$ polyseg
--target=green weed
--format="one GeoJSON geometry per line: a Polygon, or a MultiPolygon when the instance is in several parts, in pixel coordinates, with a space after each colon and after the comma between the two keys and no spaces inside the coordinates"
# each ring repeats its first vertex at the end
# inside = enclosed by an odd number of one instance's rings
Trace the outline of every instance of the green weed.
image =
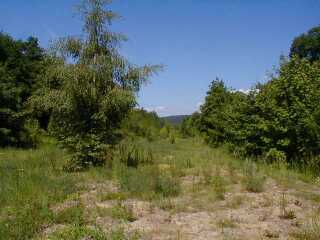
{"type": "Polygon", "coordinates": [[[296,218],[295,214],[293,210],[288,210],[287,208],[288,202],[285,196],[285,193],[283,193],[281,198],[280,201],[280,216],[278,216],[282,219],[292,219],[296,218]]]}
{"type": "Polygon", "coordinates": [[[264,188],[265,178],[258,169],[256,164],[252,162],[248,161],[247,161],[244,167],[244,176],[243,183],[247,191],[258,193],[263,192],[264,188]]]}
{"type": "Polygon", "coordinates": [[[132,209],[127,206],[126,206],[120,201],[118,201],[116,205],[110,209],[110,214],[112,218],[125,221],[132,222],[136,220],[137,220],[134,215],[132,209]]]}
{"type": "Polygon", "coordinates": [[[115,173],[116,177],[119,182],[122,189],[140,197],[151,199],[159,195],[166,197],[175,196],[179,194],[180,190],[180,182],[179,178],[175,177],[169,169],[169,172],[161,172],[156,165],[152,165],[140,166],[138,168],[134,168],[128,167],[120,163],[115,168],[115,173]]]}
{"type": "Polygon", "coordinates": [[[62,210],[55,214],[54,218],[54,222],[58,224],[69,224],[84,225],[85,223],[84,211],[84,207],[79,203],[78,202],[75,206],[69,207],[62,210]]]}
{"type": "Polygon", "coordinates": [[[224,218],[226,219],[221,219],[217,222],[217,226],[222,229],[223,232],[223,229],[228,228],[233,228],[237,227],[236,221],[234,219],[230,218],[224,218]]]}
{"type": "Polygon", "coordinates": [[[225,185],[226,183],[224,179],[220,174],[221,173],[216,173],[214,177],[212,178],[212,182],[215,199],[220,200],[224,200],[225,198],[226,189],[225,185]]]}
{"type": "Polygon", "coordinates": [[[226,207],[230,208],[235,209],[239,208],[244,202],[246,199],[246,197],[244,196],[238,195],[236,196],[235,196],[226,203],[226,207]]]}

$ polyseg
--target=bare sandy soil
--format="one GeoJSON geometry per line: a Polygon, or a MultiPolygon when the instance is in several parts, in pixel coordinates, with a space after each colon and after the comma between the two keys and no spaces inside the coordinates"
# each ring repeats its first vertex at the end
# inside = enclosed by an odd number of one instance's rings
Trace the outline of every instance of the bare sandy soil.
{"type": "MultiPolygon", "coordinates": [[[[299,237],[295,234],[304,230],[308,225],[315,214],[319,213],[320,205],[316,198],[319,194],[319,188],[303,183],[296,183],[294,188],[280,186],[276,181],[269,177],[266,180],[264,190],[260,193],[246,191],[241,182],[242,175],[238,174],[237,179],[228,184],[224,199],[218,200],[213,198],[207,187],[201,187],[201,176],[196,177],[191,175],[181,177],[183,189],[179,197],[150,202],[132,198],[104,200],[101,196],[120,193],[119,188],[116,183],[110,181],[102,183],[92,183],[87,186],[88,190],[82,193],[77,201],[81,201],[85,209],[86,214],[93,224],[100,227],[104,231],[108,232],[112,229],[123,228],[128,235],[138,232],[141,239],[151,240],[180,239],[190,240],[221,239],[241,239],[245,240],[270,239],[308,239],[299,237]],[[132,214],[130,222],[115,218],[107,212],[119,205],[132,214]],[[100,214],[95,214],[98,208],[100,214]]],[[[54,211],[60,211],[77,203],[73,200],[69,200],[60,205],[55,207],[54,211]]],[[[46,235],[58,229],[64,228],[60,225],[56,225],[45,230],[46,235]]],[[[224,177],[228,177],[228,172],[223,172],[224,177]]]]}

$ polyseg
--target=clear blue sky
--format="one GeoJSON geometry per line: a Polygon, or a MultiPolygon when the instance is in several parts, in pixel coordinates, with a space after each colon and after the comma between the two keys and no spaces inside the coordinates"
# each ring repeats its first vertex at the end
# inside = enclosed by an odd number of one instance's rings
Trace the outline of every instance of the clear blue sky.
{"type": "MultiPolygon", "coordinates": [[[[139,96],[139,102],[142,107],[149,109],[155,109],[160,115],[183,114],[191,113],[196,110],[199,103],[203,101],[210,82],[217,76],[223,78],[228,86],[237,89],[249,89],[255,82],[264,81],[266,73],[278,65],[280,53],[287,55],[293,38],[314,26],[320,24],[320,0],[115,0],[111,8],[121,14],[124,18],[112,26],[114,30],[124,33],[129,37],[129,41],[124,44],[121,51],[128,59],[137,64],[152,63],[165,64],[165,71],[154,77],[149,85],[143,88],[139,96]]],[[[31,35],[39,38],[41,46],[46,47],[51,39],[62,36],[79,34],[81,30],[81,23],[72,9],[78,0],[0,0],[0,30],[8,33],[16,38],[23,39],[31,35]]]]}

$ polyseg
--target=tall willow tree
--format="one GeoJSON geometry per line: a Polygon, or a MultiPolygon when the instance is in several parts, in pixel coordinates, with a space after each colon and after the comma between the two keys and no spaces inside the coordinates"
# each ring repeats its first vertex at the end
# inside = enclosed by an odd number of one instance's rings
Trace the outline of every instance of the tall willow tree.
{"type": "Polygon", "coordinates": [[[84,22],[82,37],[66,37],[55,42],[50,50],[51,57],[49,61],[51,66],[44,76],[44,87],[29,101],[35,111],[44,111],[50,113],[51,117],[49,125],[50,132],[67,148],[73,153],[72,167],[77,169],[93,165],[100,165],[104,163],[109,146],[113,145],[119,138],[118,131],[121,121],[136,104],[136,94],[139,90],[141,85],[149,79],[147,78],[158,70],[160,66],[148,66],[138,67],[131,64],[118,53],[120,43],[125,40],[124,36],[110,31],[110,24],[119,16],[107,9],[111,0],[84,0],[78,8],[84,22]]]}

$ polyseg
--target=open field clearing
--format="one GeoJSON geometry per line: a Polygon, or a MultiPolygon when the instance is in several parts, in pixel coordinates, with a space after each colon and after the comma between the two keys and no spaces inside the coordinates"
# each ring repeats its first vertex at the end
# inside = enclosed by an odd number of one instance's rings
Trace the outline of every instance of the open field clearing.
{"type": "Polygon", "coordinates": [[[288,169],[283,165],[268,165],[235,159],[221,149],[211,149],[203,144],[199,139],[178,139],[174,145],[165,140],[153,142],[141,141],[138,145],[143,146],[145,157],[140,153],[137,165],[132,167],[124,166],[119,159],[124,158],[125,154],[120,152],[112,167],[93,168],[86,172],[74,173],[67,173],[62,170],[63,163],[67,160],[67,155],[50,143],[37,150],[2,150],[0,155],[1,179],[0,239],[306,239],[315,240],[320,238],[320,187],[316,179],[304,174],[288,169]],[[152,152],[151,158],[147,152],[152,152]]]}

